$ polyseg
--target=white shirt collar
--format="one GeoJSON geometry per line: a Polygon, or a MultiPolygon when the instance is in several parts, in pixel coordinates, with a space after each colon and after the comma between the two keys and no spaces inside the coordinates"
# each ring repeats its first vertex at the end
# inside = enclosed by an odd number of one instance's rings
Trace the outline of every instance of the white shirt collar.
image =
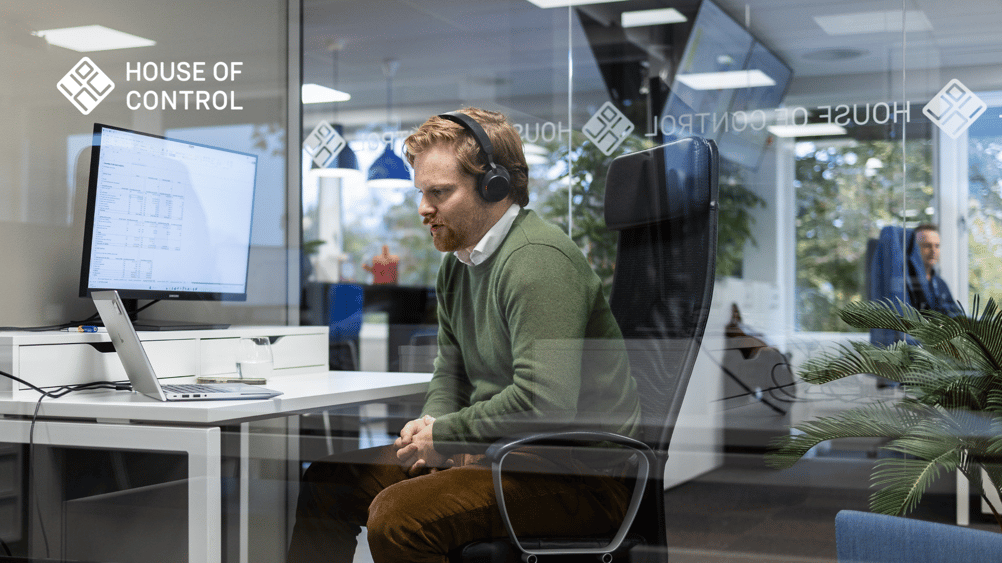
{"type": "Polygon", "coordinates": [[[488,231],[474,247],[455,251],[455,256],[463,263],[470,266],[479,265],[488,259],[497,249],[501,244],[511,227],[521,208],[517,203],[513,203],[504,214],[488,231]]]}

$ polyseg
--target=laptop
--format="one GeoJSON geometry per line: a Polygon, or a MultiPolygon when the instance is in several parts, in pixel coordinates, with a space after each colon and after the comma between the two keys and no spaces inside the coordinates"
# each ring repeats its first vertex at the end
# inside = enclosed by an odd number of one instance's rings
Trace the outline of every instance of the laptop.
{"type": "Polygon", "coordinates": [[[127,374],[133,390],[160,401],[221,400],[243,400],[272,398],[283,393],[255,385],[239,383],[187,384],[161,385],[117,291],[94,291],[91,295],[100,316],[127,374]]]}

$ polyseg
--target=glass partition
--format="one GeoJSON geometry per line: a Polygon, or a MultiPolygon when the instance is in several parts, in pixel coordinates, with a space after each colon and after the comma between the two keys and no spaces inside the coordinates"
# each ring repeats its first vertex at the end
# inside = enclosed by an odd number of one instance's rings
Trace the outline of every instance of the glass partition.
{"type": "MultiPolygon", "coordinates": [[[[324,122],[333,125],[357,158],[357,173],[328,179],[309,153],[303,158],[304,284],[380,286],[370,269],[384,248],[399,260],[397,289],[431,288],[440,257],[420,227],[416,197],[405,188],[376,188],[366,181],[387,146],[400,157],[400,139],[431,115],[473,105],[504,112],[517,125],[530,165],[531,208],[568,232],[605,283],[614,275],[615,237],[604,224],[605,174],[613,158],[687,136],[711,137],[720,149],[720,222],[712,309],[696,371],[686,396],[668,469],[669,531],[681,553],[834,557],[830,522],[838,508],[866,508],[869,474],[886,438],[826,441],[791,471],[766,470],[761,462],[771,440],[816,417],[842,413],[862,403],[900,400],[908,391],[866,373],[821,387],[797,381],[805,362],[854,343],[888,344],[866,328],[844,322],[839,312],[854,302],[882,299],[920,304],[915,292],[935,276],[968,311],[975,294],[983,301],[997,293],[998,219],[999,78],[993,63],[1000,48],[990,38],[1002,17],[979,1],[960,9],[922,0],[839,6],[820,2],[682,1],[656,5],[638,0],[546,6],[525,0],[472,4],[449,0],[420,4],[387,0],[361,12],[330,2],[307,2],[304,14],[304,82],[342,91],[350,100],[304,105],[303,132],[324,122]],[[734,491],[751,482],[763,483],[761,503],[719,497],[744,531],[725,541],[711,521],[722,520],[720,504],[698,519],[686,500],[717,488],[734,491]],[[808,542],[778,537],[784,518],[772,515],[773,532],[754,523],[763,507],[802,515],[815,509],[826,516],[808,542]],[[923,259],[915,228],[936,225],[939,255],[923,259]]],[[[356,359],[362,367],[400,366],[399,346],[420,350],[434,330],[433,301],[421,300],[398,331],[385,306],[366,306],[356,359]]],[[[919,510],[922,518],[955,521],[956,486],[943,478],[930,489],[946,503],[919,510]]],[[[304,317],[326,325],[326,310],[304,299],[304,317]]],[[[983,523],[980,510],[972,509],[973,524],[983,523]]]]}
{"type": "MultiPolygon", "coordinates": [[[[290,322],[290,262],[286,199],[288,130],[289,6],[282,0],[255,1],[238,11],[191,2],[160,3],[96,1],[32,5],[4,2],[0,36],[5,55],[0,67],[5,78],[0,89],[0,113],[6,126],[2,144],[0,236],[9,243],[4,251],[18,291],[10,292],[3,302],[7,316],[3,325],[25,327],[55,324],[86,318],[94,312],[89,300],[77,297],[93,125],[101,123],[255,154],[259,157],[247,302],[231,303],[163,303],[147,312],[150,317],[236,324],[290,322]]],[[[150,211],[135,216],[147,231],[157,229],[157,215],[150,211]]]]}

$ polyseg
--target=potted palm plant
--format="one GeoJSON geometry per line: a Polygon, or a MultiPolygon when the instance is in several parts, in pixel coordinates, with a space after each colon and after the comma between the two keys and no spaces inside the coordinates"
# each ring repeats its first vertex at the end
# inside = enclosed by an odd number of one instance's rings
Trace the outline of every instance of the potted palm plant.
{"type": "Polygon", "coordinates": [[[862,329],[881,328],[903,332],[912,338],[886,347],[859,341],[807,361],[799,376],[811,384],[823,384],[858,374],[873,374],[901,384],[904,395],[893,401],[876,401],[833,415],[795,426],[796,432],[776,439],[765,461],[774,468],[790,468],[814,446],[828,440],[851,437],[875,437],[888,439],[882,448],[892,454],[877,461],[872,474],[871,511],[902,516],[916,508],[925,491],[938,477],[960,471],[987,502],[1002,528],[1001,507],[994,506],[984,491],[1000,491],[1002,480],[1002,312],[994,299],[989,299],[982,311],[975,297],[972,314],[952,317],[933,311],[918,311],[902,303],[854,302],[838,313],[847,324],[862,329]]]}

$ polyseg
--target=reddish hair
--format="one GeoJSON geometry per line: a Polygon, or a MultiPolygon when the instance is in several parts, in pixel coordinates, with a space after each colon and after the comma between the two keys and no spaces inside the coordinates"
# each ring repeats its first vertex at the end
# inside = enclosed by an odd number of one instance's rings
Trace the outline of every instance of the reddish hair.
{"type": "MultiPolygon", "coordinates": [[[[471,107],[459,111],[473,119],[483,127],[491,142],[495,164],[502,166],[510,173],[511,189],[509,196],[513,202],[523,207],[529,203],[528,188],[528,168],[523,151],[522,142],[517,132],[503,114],[471,107]]],[[[454,122],[434,115],[425,122],[405,140],[405,154],[412,167],[416,157],[433,146],[440,144],[446,144],[453,147],[460,165],[465,172],[472,176],[480,176],[487,170],[487,158],[472,134],[462,126],[454,122]]]]}

